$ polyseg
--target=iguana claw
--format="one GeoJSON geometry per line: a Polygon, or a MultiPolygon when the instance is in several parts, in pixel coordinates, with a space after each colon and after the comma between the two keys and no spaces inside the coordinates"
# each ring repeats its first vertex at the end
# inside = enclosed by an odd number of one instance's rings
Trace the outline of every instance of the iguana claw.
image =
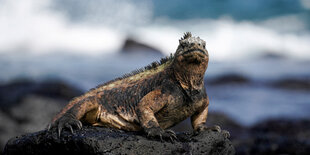
{"type": "Polygon", "coordinates": [[[209,126],[201,125],[196,131],[196,132],[200,132],[209,130],[219,132],[221,132],[221,130],[220,126],[216,125],[208,127],[209,126]]]}
{"type": "Polygon", "coordinates": [[[196,131],[196,133],[199,133],[200,132],[209,130],[222,133],[223,134],[225,138],[229,138],[230,137],[230,133],[226,130],[221,130],[220,126],[216,125],[209,127],[208,127],[204,125],[200,126],[196,131]]]}
{"type": "Polygon", "coordinates": [[[173,143],[176,141],[178,141],[178,139],[174,131],[170,130],[164,130],[160,128],[151,128],[146,130],[147,136],[149,138],[155,139],[159,138],[162,141],[169,141],[173,143]]]}
{"type": "Polygon", "coordinates": [[[221,132],[224,136],[226,138],[230,138],[230,134],[229,131],[225,130],[221,130],[223,131],[221,132]]]}
{"type": "Polygon", "coordinates": [[[83,128],[82,127],[82,123],[81,122],[70,115],[65,115],[60,118],[60,119],[55,122],[52,122],[54,123],[48,125],[47,130],[48,131],[52,128],[57,128],[57,132],[59,139],[61,135],[61,131],[65,128],[66,128],[71,131],[72,135],[74,133],[73,126],[79,129],[83,128]]]}

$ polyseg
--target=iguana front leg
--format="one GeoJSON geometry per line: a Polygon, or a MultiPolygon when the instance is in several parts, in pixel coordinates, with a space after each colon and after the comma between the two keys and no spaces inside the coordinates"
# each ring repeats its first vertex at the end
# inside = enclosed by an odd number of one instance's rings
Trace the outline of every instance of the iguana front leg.
{"type": "Polygon", "coordinates": [[[96,98],[94,97],[90,97],[80,101],[73,106],[69,109],[58,119],[53,122],[49,125],[48,130],[51,128],[57,128],[58,132],[58,134],[59,138],[62,130],[62,129],[66,128],[70,129],[73,134],[73,130],[72,126],[76,127],[80,129],[82,128],[82,124],[80,120],[83,118],[84,119],[89,123],[91,123],[95,121],[97,116],[96,116],[100,109],[99,106],[98,102],[96,102],[96,98]]]}
{"type": "Polygon", "coordinates": [[[205,130],[210,130],[220,132],[222,132],[225,137],[230,137],[230,136],[229,132],[225,130],[221,131],[221,130],[220,126],[216,125],[214,126],[208,127],[205,125],[208,113],[209,98],[208,97],[202,100],[203,104],[203,108],[201,110],[197,111],[197,113],[192,116],[191,119],[192,126],[194,130],[194,131],[198,132],[207,131],[205,130]]]}
{"type": "Polygon", "coordinates": [[[162,94],[160,89],[157,89],[149,93],[141,99],[137,106],[137,113],[140,123],[148,137],[151,138],[158,138],[161,140],[171,140],[172,142],[177,139],[176,134],[171,130],[164,130],[160,127],[158,122],[155,116],[156,111],[157,112],[165,106],[169,101],[169,95],[165,94],[162,94]]]}

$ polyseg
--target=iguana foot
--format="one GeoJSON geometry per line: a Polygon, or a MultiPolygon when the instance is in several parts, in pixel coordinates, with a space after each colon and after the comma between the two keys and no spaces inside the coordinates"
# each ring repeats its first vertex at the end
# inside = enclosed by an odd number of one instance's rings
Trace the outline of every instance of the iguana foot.
{"type": "Polygon", "coordinates": [[[156,139],[158,138],[162,141],[169,141],[173,143],[178,140],[176,135],[174,131],[170,130],[164,130],[160,128],[149,128],[151,129],[146,129],[147,137],[152,139],[156,139]]]}
{"type": "Polygon", "coordinates": [[[69,115],[64,115],[56,121],[51,124],[49,124],[47,128],[48,132],[51,128],[57,128],[58,130],[58,137],[60,138],[61,133],[62,129],[66,128],[69,129],[70,129],[71,133],[75,133],[74,132],[72,127],[78,127],[76,128],[81,129],[82,127],[82,123],[78,120],[73,117],[74,116],[67,114],[69,115]]]}
{"type": "Polygon", "coordinates": [[[230,134],[229,131],[225,130],[221,130],[223,131],[221,132],[224,136],[226,138],[230,138],[230,134]]]}
{"type": "Polygon", "coordinates": [[[230,137],[230,133],[226,130],[221,130],[220,126],[216,125],[209,127],[208,127],[204,125],[200,126],[196,131],[196,134],[201,132],[209,130],[222,133],[225,138],[229,138],[230,137]]]}
{"type": "Polygon", "coordinates": [[[202,125],[195,131],[200,132],[210,130],[212,131],[221,132],[221,130],[220,126],[216,125],[210,127],[204,126],[206,125],[202,125]]]}

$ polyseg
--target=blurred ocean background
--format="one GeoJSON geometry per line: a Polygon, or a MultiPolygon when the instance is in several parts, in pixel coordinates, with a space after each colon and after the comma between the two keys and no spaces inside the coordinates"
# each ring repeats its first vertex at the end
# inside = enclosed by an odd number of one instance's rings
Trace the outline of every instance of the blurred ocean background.
{"type": "MultiPolygon", "coordinates": [[[[249,126],[267,119],[309,119],[310,115],[310,0],[197,0],[193,1],[179,0],[87,0],[25,0],[16,2],[11,0],[0,0],[0,84],[5,85],[20,79],[28,79],[36,81],[43,81],[51,79],[60,79],[84,92],[102,83],[144,66],[163,57],[175,52],[178,45],[178,41],[184,32],[190,31],[195,36],[199,36],[206,41],[210,57],[209,67],[206,73],[206,82],[207,92],[210,98],[210,112],[220,112],[244,126],[249,126]]],[[[1,106],[10,106],[3,102],[1,106]]]]}

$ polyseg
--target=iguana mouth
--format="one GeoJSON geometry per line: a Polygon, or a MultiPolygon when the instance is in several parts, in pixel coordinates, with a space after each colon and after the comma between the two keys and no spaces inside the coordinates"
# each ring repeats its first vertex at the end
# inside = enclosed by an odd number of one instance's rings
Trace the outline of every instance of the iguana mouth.
{"type": "Polygon", "coordinates": [[[203,54],[206,55],[208,55],[201,49],[193,49],[189,50],[183,53],[185,55],[192,52],[197,52],[198,50],[198,52],[203,54]]]}
{"type": "Polygon", "coordinates": [[[205,59],[208,57],[208,53],[207,55],[203,50],[199,49],[191,49],[193,50],[189,50],[185,52],[182,54],[185,59],[183,60],[186,61],[189,63],[192,63],[199,64],[205,59]]]}

